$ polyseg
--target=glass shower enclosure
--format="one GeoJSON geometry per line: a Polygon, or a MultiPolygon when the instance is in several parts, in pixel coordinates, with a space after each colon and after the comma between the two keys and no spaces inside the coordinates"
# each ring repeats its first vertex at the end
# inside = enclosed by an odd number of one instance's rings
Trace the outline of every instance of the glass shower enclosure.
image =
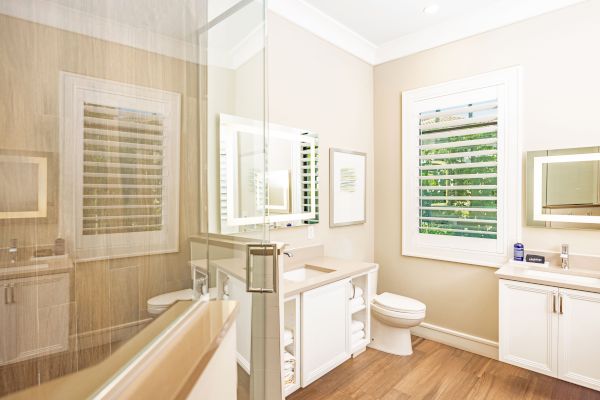
{"type": "Polygon", "coordinates": [[[268,141],[266,71],[266,5],[262,1],[184,0],[175,2],[103,0],[0,0],[0,397],[32,388],[100,364],[159,319],[165,318],[173,301],[189,301],[192,308],[207,300],[238,300],[246,318],[238,323],[238,398],[281,399],[279,327],[279,255],[283,246],[269,242],[268,209],[268,141]],[[238,185],[238,192],[222,193],[228,166],[238,185]],[[240,134],[234,116],[254,120],[253,128],[240,134]],[[252,225],[229,225],[222,222],[239,217],[252,217],[252,225]],[[221,198],[235,195],[240,207],[228,210],[221,198]],[[237,153],[236,159],[222,156],[227,145],[237,153]]]}

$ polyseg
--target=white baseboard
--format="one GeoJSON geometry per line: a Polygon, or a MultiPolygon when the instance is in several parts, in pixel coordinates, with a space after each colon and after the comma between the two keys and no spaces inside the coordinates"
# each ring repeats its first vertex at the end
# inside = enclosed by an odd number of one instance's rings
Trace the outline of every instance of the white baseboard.
{"type": "Polygon", "coordinates": [[[454,330],[427,323],[422,323],[421,325],[410,329],[412,334],[419,337],[437,342],[463,350],[497,360],[499,359],[498,342],[493,341],[454,330]]]}

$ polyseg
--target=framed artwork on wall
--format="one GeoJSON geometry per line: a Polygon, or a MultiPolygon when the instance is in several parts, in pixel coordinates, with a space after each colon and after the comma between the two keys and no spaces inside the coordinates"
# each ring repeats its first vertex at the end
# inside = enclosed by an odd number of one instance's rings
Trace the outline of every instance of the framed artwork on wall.
{"type": "Polygon", "coordinates": [[[366,222],[366,153],[330,148],[330,227],[337,227],[358,224],[362,224],[366,222]]]}

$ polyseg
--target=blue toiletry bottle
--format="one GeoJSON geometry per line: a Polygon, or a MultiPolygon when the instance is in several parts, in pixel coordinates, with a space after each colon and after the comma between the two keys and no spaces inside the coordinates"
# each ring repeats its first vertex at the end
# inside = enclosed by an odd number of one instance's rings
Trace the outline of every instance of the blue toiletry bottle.
{"type": "Polygon", "coordinates": [[[524,261],[524,245],[521,243],[515,243],[514,246],[514,260],[517,261],[524,261]]]}

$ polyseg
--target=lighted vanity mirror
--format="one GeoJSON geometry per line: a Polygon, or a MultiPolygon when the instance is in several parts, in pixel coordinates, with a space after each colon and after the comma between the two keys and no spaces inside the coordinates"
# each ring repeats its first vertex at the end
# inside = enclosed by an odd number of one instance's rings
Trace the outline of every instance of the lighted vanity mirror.
{"type": "Polygon", "coordinates": [[[266,214],[267,221],[274,227],[287,227],[318,222],[317,206],[318,198],[318,143],[317,136],[305,130],[273,124],[268,125],[268,160],[266,166],[263,154],[264,142],[264,122],[220,113],[220,195],[221,233],[232,233],[241,232],[253,225],[264,223],[266,214]]]}
{"type": "Polygon", "coordinates": [[[545,227],[560,228],[600,229],[600,147],[588,147],[556,150],[534,151],[527,153],[527,219],[528,225],[545,227]]]}

